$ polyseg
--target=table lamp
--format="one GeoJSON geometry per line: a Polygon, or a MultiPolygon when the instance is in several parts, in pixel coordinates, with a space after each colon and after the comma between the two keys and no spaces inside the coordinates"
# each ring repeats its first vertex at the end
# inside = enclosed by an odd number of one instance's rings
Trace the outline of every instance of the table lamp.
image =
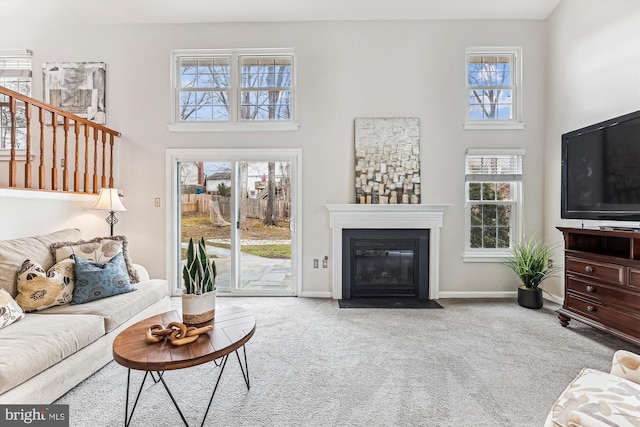
{"type": "Polygon", "coordinates": [[[119,211],[126,211],[126,209],[121,202],[117,189],[111,188],[101,188],[98,199],[93,208],[96,210],[107,210],[111,213],[107,216],[106,221],[110,226],[111,237],[113,235],[113,230],[114,224],[118,222],[114,212],[119,211]]]}

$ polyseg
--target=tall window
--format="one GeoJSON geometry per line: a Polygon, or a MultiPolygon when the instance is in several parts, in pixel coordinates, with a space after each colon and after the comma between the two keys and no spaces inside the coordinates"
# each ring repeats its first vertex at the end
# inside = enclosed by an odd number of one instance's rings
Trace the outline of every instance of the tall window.
{"type": "Polygon", "coordinates": [[[522,172],[523,150],[486,150],[468,149],[465,158],[466,230],[467,239],[466,246],[466,257],[492,257],[500,257],[509,255],[513,240],[521,234],[522,214],[522,172]]]}
{"type": "Polygon", "coordinates": [[[492,126],[498,128],[508,125],[517,125],[522,126],[520,117],[521,53],[521,48],[468,48],[466,55],[466,71],[467,103],[466,124],[467,128],[492,126]]]}
{"type": "MultiPolygon", "coordinates": [[[[9,50],[5,51],[0,51],[0,85],[9,89],[27,96],[31,96],[32,67],[31,60],[32,51],[28,50],[9,50]]],[[[0,99],[0,149],[7,149],[11,148],[11,127],[12,129],[10,109],[7,97],[2,96],[0,99]]],[[[26,123],[25,110],[24,106],[18,103],[16,108],[15,129],[17,148],[23,149],[26,148],[26,123]]]]}
{"type": "Polygon", "coordinates": [[[201,127],[208,124],[214,126],[223,124],[238,125],[255,122],[268,123],[294,123],[294,52],[289,49],[276,49],[274,50],[244,50],[232,51],[212,50],[176,51],[172,53],[175,65],[174,74],[174,112],[172,120],[174,125],[184,125],[198,122],[197,126],[201,127]]]}

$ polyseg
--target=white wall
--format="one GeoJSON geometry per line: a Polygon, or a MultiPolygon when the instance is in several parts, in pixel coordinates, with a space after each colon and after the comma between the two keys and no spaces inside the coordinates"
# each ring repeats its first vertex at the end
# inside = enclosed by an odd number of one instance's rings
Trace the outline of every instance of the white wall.
{"type": "MultiPolygon", "coordinates": [[[[628,113],[640,110],[640,0],[564,0],[548,20],[548,39],[546,103],[545,164],[545,233],[547,241],[562,241],[562,234],[554,227],[562,225],[579,227],[581,223],[575,220],[560,220],[561,134],[628,113]]],[[[563,287],[561,277],[547,283],[547,290],[556,295],[563,295],[563,287]]],[[[585,227],[598,225],[598,221],[585,221],[585,227]]]]}
{"type": "MultiPolygon", "coordinates": [[[[100,210],[91,210],[97,199],[97,195],[46,193],[26,190],[6,189],[0,189],[0,239],[3,240],[48,233],[67,228],[78,228],[85,240],[97,236],[109,235],[110,228],[106,220],[109,212],[100,210]]],[[[126,221],[127,212],[118,212],[116,216],[122,222],[126,221]]],[[[114,234],[121,234],[120,222],[114,225],[114,234]]]]}
{"type": "Polygon", "coordinates": [[[107,125],[122,132],[117,155],[116,186],[124,189],[126,212],[118,226],[129,238],[133,260],[147,266],[154,277],[165,276],[165,233],[165,148],[302,148],[303,184],[302,275],[303,291],[316,294],[331,292],[329,269],[312,269],[312,259],[330,256],[331,237],[325,203],[354,203],[354,147],[353,120],[357,117],[417,117],[421,119],[422,203],[452,204],[446,212],[442,231],[441,276],[441,296],[456,296],[460,292],[504,294],[515,290],[516,279],[502,264],[463,263],[464,233],[464,154],[466,148],[525,148],[526,234],[543,230],[544,123],[545,51],[545,21],[447,21],[212,24],[192,25],[101,25],[99,21],[80,25],[75,22],[56,22],[49,28],[24,30],[30,23],[4,21],[0,29],[0,49],[25,48],[33,49],[34,79],[33,93],[39,98],[42,92],[41,63],[48,61],[104,61],[107,65],[107,125]],[[170,133],[167,129],[169,110],[170,49],[188,48],[260,48],[264,47],[292,47],[296,49],[299,131],[293,132],[243,133],[170,133]],[[527,129],[519,131],[464,131],[462,127],[465,105],[465,50],[466,46],[522,46],[524,63],[524,117],[527,129]],[[155,197],[163,198],[161,208],[154,207],[155,197]]]}

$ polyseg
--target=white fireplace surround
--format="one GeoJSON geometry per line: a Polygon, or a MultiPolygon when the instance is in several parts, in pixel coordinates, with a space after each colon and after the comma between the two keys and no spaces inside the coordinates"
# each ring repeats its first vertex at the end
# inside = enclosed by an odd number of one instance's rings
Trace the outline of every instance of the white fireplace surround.
{"type": "Polygon", "coordinates": [[[334,299],[342,299],[342,229],[430,229],[429,242],[429,299],[439,299],[439,264],[440,230],[442,226],[444,212],[449,205],[419,204],[415,205],[365,204],[326,204],[330,218],[330,226],[332,230],[332,294],[334,299]]]}

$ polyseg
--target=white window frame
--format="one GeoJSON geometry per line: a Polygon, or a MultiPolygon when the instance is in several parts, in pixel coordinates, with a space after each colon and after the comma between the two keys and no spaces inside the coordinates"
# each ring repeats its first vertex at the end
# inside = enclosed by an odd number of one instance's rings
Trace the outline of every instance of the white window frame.
{"type": "MultiPolygon", "coordinates": [[[[16,64],[15,68],[0,67],[0,77],[13,77],[29,81],[29,93],[23,93],[17,90],[20,93],[31,98],[33,81],[32,74],[33,67],[32,60],[32,51],[27,49],[8,49],[6,50],[0,50],[0,61],[4,61],[9,60],[16,64]],[[24,68],[24,64],[29,63],[29,68],[24,68]]],[[[0,161],[8,161],[10,158],[10,154],[11,146],[0,147],[0,161]]],[[[16,148],[16,160],[25,160],[26,146],[25,148],[16,148]]]]}
{"type": "Polygon", "coordinates": [[[522,120],[522,72],[523,68],[522,51],[522,47],[468,47],[465,52],[465,115],[464,130],[521,130],[525,128],[525,124],[522,120]],[[511,56],[513,59],[511,65],[511,83],[510,88],[512,91],[512,118],[502,120],[480,119],[470,119],[469,93],[471,89],[468,78],[468,71],[469,57],[478,55],[489,56],[511,56]]]}
{"type": "MultiPolygon", "coordinates": [[[[481,176],[476,182],[508,182],[512,183],[511,189],[512,193],[512,201],[506,202],[486,202],[482,204],[508,204],[512,206],[511,215],[511,225],[510,244],[509,248],[470,248],[471,230],[471,206],[479,203],[475,200],[469,200],[468,193],[468,187],[469,183],[475,180],[469,176],[465,174],[465,188],[464,192],[465,204],[465,248],[463,258],[464,262],[503,262],[511,256],[511,249],[515,240],[522,238],[523,234],[523,217],[524,213],[523,204],[523,183],[522,170],[520,173],[512,175],[502,175],[498,174],[489,176],[484,181],[481,176]]],[[[523,164],[524,158],[525,150],[521,149],[467,149],[465,156],[465,165],[468,156],[481,157],[514,156],[520,156],[523,164]]]]}
{"type": "Polygon", "coordinates": [[[299,126],[296,120],[296,111],[297,107],[296,96],[296,64],[295,49],[289,48],[274,48],[272,49],[183,49],[171,51],[171,96],[170,115],[168,129],[172,132],[206,132],[229,131],[291,131],[298,130],[299,126]],[[183,57],[201,58],[230,57],[230,78],[231,86],[229,90],[230,116],[229,121],[191,121],[187,122],[177,120],[180,72],[178,66],[179,60],[183,57]],[[258,120],[254,121],[248,120],[240,120],[240,92],[242,82],[240,72],[240,58],[247,56],[292,56],[291,85],[291,116],[289,120],[258,120]]]}

